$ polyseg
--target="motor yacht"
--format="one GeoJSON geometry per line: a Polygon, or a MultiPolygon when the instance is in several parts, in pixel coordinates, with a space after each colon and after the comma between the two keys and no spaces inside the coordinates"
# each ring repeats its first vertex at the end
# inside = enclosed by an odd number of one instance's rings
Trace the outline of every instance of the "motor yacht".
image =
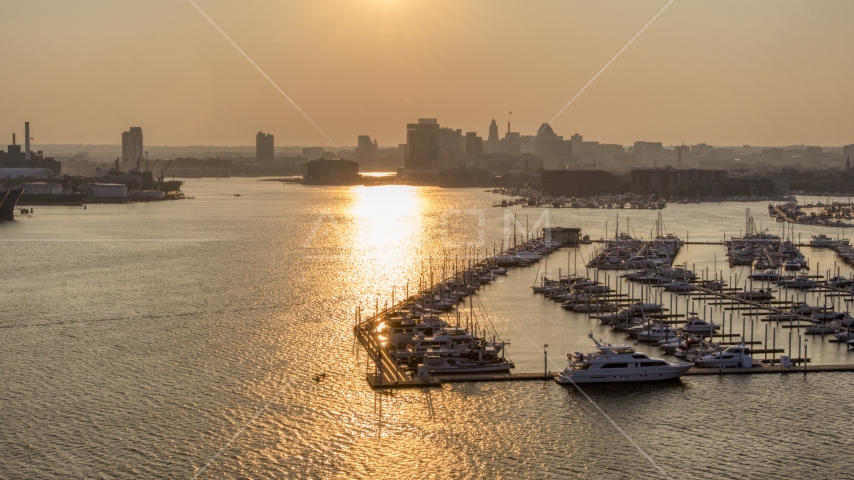
{"type": "Polygon", "coordinates": [[[688,314],[692,316],[688,318],[686,325],[681,328],[684,332],[693,333],[705,333],[710,334],[716,330],[720,330],[721,326],[711,322],[707,322],[698,317],[696,313],[692,312],[688,314]]]}
{"type": "Polygon", "coordinates": [[[716,367],[720,368],[741,367],[752,367],[752,359],[749,348],[743,345],[734,345],[721,352],[717,352],[698,358],[695,362],[696,365],[702,367],[716,367]]]}
{"type": "Polygon", "coordinates": [[[588,336],[593,340],[597,348],[597,352],[586,354],[575,352],[567,355],[568,365],[565,370],[554,376],[556,382],[564,384],[615,383],[632,382],[658,381],[676,379],[680,377],[691,368],[691,363],[675,362],[671,363],[659,358],[651,358],[643,353],[636,352],[632,345],[613,345],[600,343],[594,339],[592,333],[588,336]]]}
{"type": "Polygon", "coordinates": [[[783,263],[783,268],[788,271],[796,271],[800,270],[804,267],[803,266],[801,262],[797,260],[788,260],[783,263]]]}
{"type": "Polygon", "coordinates": [[[618,321],[627,321],[632,318],[635,317],[635,313],[630,310],[625,309],[615,313],[606,314],[602,315],[599,315],[595,318],[599,319],[602,325],[611,325],[618,321]]]}
{"type": "Polygon", "coordinates": [[[680,334],[678,330],[667,325],[655,323],[653,324],[649,324],[644,328],[638,331],[633,332],[633,333],[639,341],[650,342],[670,339],[675,337],[679,337],[680,334]]]}
{"type": "Polygon", "coordinates": [[[514,364],[504,359],[496,359],[479,361],[466,359],[454,358],[449,358],[437,355],[426,355],[424,358],[426,365],[432,375],[470,374],[475,373],[508,373],[510,369],[515,368],[514,364]]]}

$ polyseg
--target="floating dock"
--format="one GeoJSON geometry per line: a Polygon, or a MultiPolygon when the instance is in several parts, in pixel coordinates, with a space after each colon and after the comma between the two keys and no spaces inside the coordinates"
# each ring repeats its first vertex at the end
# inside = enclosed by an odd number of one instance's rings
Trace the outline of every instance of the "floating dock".
{"type": "MultiPolygon", "coordinates": [[[[378,389],[423,388],[440,387],[444,384],[451,383],[490,382],[541,381],[554,381],[553,377],[559,372],[542,373],[483,374],[474,374],[434,376],[428,381],[417,379],[399,383],[377,383],[375,378],[368,374],[368,381],[372,387],[378,389]]],[[[771,366],[765,365],[748,368],[726,368],[722,369],[710,368],[692,367],[684,376],[737,375],[770,374],[822,373],[837,372],[854,372],[854,364],[846,364],[842,365],[814,365],[785,367],[778,365],[771,366]]]]}

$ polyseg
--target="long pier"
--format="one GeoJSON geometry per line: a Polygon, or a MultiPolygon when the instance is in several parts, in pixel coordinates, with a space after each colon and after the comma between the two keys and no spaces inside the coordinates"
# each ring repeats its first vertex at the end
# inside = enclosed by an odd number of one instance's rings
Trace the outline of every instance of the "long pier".
{"type": "MultiPolygon", "coordinates": [[[[416,381],[404,384],[371,385],[377,388],[423,388],[436,387],[446,383],[493,382],[544,381],[554,381],[553,377],[559,372],[550,371],[546,373],[479,374],[433,376],[430,382],[416,381]]],[[[854,372],[854,364],[830,365],[814,365],[785,367],[778,365],[771,365],[764,365],[745,368],[713,368],[693,367],[684,375],[689,376],[732,375],[775,374],[847,372],[854,372]]]]}

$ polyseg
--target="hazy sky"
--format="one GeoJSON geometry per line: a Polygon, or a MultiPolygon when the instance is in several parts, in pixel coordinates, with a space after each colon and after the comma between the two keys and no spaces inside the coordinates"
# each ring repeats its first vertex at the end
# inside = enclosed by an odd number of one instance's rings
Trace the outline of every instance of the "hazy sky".
{"type": "MultiPolygon", "coordinates": [[[[511,109],[514,130],[529,134],[550,119],[666,4],[668,0],[596,1],[405,0],[277,1],[194,0],[338,145],[354,145],[358,134],[369,134],[383,146],[405,142],[405,123],[433,116],[443,125],[485,135],[493,113],[503,132],[511,109]]],[[[0,143],[9,143],[12,131],[23,137],[23,121],[30,120],[36,143],[120,143],[120,133],[130,126],[142,126],[147,145],[251,145],[258,129],[276,135],[276,145],[329,145],[328,141],[186,0],[2,0],[0,15],[0,143]]],[[[854,1],[714,0],[677,0],[551,125],[559,135],[579,132],[592,141],[628,144],[638,140],[732,145],[784,145],[795,144],[836,145],[854,143],[854,1]]]]}

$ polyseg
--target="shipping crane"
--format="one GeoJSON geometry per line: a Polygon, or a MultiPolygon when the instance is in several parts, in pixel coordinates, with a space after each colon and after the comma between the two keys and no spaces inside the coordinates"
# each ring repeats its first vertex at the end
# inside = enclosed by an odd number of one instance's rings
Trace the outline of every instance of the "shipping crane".
{"type": "Polygon", "coordinates": [[[171,165],[171,164],[174,159],[167,161],[165,168],[162,168],[160,172],[161,173],[160,178],[160,182],[161,188],[163,188],[164,182],[164,178],[165,174],[168,170],[171,165]]]}

